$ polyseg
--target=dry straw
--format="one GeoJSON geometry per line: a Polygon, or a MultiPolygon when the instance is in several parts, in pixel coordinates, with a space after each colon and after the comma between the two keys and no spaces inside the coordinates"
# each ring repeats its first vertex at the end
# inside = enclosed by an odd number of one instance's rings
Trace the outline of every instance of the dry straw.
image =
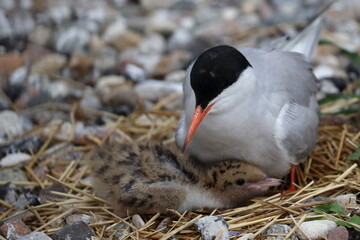
{"type": "MultiPolygon", "coordinates": [[[[23,166],[30,179],[28,182],[12,182],[17,185],[45,189],[52,185],[61,185],[67,191],[63,192],[53,191],[49,193],[53,197],[38,206],[27,206],[26,210],[19,211],[4,201],[0,201],[1,208],[0,221],[21,217],[33,231],[41,231],[50,235],[65,225],[65,218],[72,214],[86,214],[93,217],[94,221],[89,223],[98,238],[119,239],[167,239],[174,236],[180,239],[199,239],[200,235],[192,225],[199,218],[205,215],[218,215],[224,217],[229,225],[229,230],[239,232],[230,238],[236,239],[247,233],[253,233],[252,239],[262,239],[261,232],[269,226],[278,223],[287,224],[292,227],[291,232],[284,237],[288,239],[292,233],[302,230],[298,228],[302,222],[319,217],[336,218],[330,214],[323,215],[315,214],[311,209],[314,205],[329,203],[330,200],[318,202],[305,202],[310,199],[317,196],[335,197],[339,195],[350,193],[358,193],[360,189],[360,172],[356,161],[345,160],[347,156],[356,150],[360,142],[360,134],[348,126],[320,126],[317,146],[307,161],[303,163],[296,169],[297,177],[295,183],[299,191],[287,195],[283,195],[274,191],[270,192],[268,196],[254,199],[248,205],[234,209],[208,211],[202,210],[181,214],[176,212],[171,218],[168,228],[155,229],[166,216],[160,215],[143,215],[145,225],[139,228],[135,227],[130,218],[121,218],[112,213],[105,200],[93,195],[92,186],[86,181],[90,170],[86,166],[86,160],[92,147],[110,138],[114,141],[146,141],[150,139],[162,140],[168,143],[173,142],[179,114],[160,110],[164,102],[159,102],[152,111],[147,112],[140,108],[128,117],[119,117],[115,115],[90,109],[80,109],[77,105],[69,106],[62,104],[50,104],[39,106],[27,111],[36,111],[40,109],[55,109],[68,112],[72,128],[68,139],[59,138],[60,125],[52,124],[37,127],[25,135],[34,135],[41,136],[45,141],[39,151],[33,154],[32,159],[23,166]],[[113,124],[107,124],[107,132],[88,136],[76,136],[74,128],[76,122],[75,115],[79,113],[90,116],[103,116],[113,120],[113,124]],[[34,168],[45,165],[50,170],[44,181],[35,176],[34,168]],[[65,156],[73,153],[76,159],[68,160],[65,156]],[[117,234],[119,226],[124,235],[117,234]],[[73,143],[78,144],[75,148],[73,143]]],[[[177,96],[172,96],[167,100],[173,100],[177,96]]]]}

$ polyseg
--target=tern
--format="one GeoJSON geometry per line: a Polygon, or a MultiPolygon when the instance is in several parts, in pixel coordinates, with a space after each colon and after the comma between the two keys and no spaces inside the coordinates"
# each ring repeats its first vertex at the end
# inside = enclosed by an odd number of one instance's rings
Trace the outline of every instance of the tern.
{"type": "Polygon", "coordinates": [[[321,16],[312,22],[302,33],[292,40],[275,49],[236,48],[226,45],[216,46],[205,51],[188,67],[183,85],[184,96],[182,113],[176,133],[176,142],[178,146],[203,162],[211,162],[229,159],[238,159],[258,166],[270,177],[282,177],[289,173],[291,165],[296,165],[305,160],[311,152],[316,144],[318,121],[318,105],[316,99],[316,80],[309,62],[317,45],[322,24],[321,16]]]}

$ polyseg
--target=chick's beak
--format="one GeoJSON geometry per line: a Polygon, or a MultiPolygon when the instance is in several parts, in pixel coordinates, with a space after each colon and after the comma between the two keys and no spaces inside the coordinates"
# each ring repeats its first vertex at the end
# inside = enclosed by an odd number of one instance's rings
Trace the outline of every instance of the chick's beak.
{"type": "Polygon", "coordinates": [[[247,189],[251,190],[252,189],[256,190],[257,188],[258,190],[262,189],[266,190],[267,189],[270,187],[273,187],[281,185],[284,181],[280,179],[272,178],[265,178],[265,179],[258,182],[249,184],[247,187],[247,189]]]}
{"type": "Polygon", "coordinates": [[[212,104],[208,105],[203,111],[203,109],[200,105],[196,107],[188,132],[184,143],[182,151],[184,152],[191,139],[195,132],[198,127],[207,114],[210,110],[214,104],[213,102],[212,104]]]}

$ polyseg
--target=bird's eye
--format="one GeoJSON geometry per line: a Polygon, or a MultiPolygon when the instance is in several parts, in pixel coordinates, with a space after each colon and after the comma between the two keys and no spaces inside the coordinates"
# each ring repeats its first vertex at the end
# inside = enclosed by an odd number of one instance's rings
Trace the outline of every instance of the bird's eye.
{"type": "Polygon", "coordinates": [[[237,185],[243,185],[245,182],[245,180],[240,178],[240,180],[239,178],[236,182],[237,185]]]}

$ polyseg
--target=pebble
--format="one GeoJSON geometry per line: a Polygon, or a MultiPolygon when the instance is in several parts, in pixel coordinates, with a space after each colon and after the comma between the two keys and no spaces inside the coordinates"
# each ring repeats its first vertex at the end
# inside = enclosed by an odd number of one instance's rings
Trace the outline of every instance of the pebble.
{"type": "Polygon", "coordinates": [[[112,75],[108,75],[110,76],[105,76],[99,79],[95,87],[95,91],[100,100],[102,104],[111,106],[126,105],[131,107],[135,106],[136,102],[135,93],[133,89],[132,83],[128,81],[122,76],[112,75]]]}
{"type": "Polygon", "coordinates": [[[18,115],[13,111],[9,110],[5,110],[0,112],[0,141],[1,143],[1,138],[10,138],[18,136],[22,134],[23,134],[23,128],[22,123],[18,115]]]}
{"type": "Polygon", "coordinates": [[[22,181],[26,181],[28,180],[23,170],[19,167],[13,167],[9,168],[6,168],[0,169],[0,181],[9,181],[9,180],[17,182],[17,181],[21,182],[22,181]]]}
{"type": "Polygon", "coordinates": [[[60,71],[65,65],[67,61],[65,56],[60,54],[50,54],[41,58],[36,62],[34,64],[31,69],[31,73],[37,73],[41,74],[52,73],[56,73],[60,71]]]}
{"type": "Polygon", "coordinates": [[[92,88],[88,88],[83,92],[83,96],[80,102],[80,107],[90,108],[94,109],[98,109],[101,107],[101,103],[99,98],[96,96],[95,92],[92,88]]]}
{"type": "Polygon", "coordinates": [[[26,235],[30,233],[31,233],[31,231],[29,227],[20,219],[18,219],[16,220],[8,221],[1,224],[0,229],[1,233],[9,240],[17,240],[26,235]]]}
{"type": "Polygon", "coordinates": [[[164,80],[168,82],[178,82],[182,83],[184,80],[186,75],[186,71],[184,70],[177,70],[172,72],[171,72],[166,75],[164,80]]]}
{"type": "Polygon", "coordinates": [[[142,219],[140,215],[136,214],[131,217],[131,221],[133,224],[137,229],[141,229],[145,224],[144,220],[142,219]]]}
{"type": "Polygon", "coordinates": [[[156,230],[161,232],[164,233],[168,232],[169,229],[168,226],[171,222],[172,221],[171,218],[164,218],[159,224],[156,228],[156,230]]]}
{"type": "Polygon", "coordinates": [[[118,19],[109,25],[107,27],[102,37],[103,40],[107,43],[111,43],[115,41],[125,32],[127,28],[125,19],[121,18],[118,18],[118,19]]]}
{"type": "Polygon", "coordinates": [[[78,221],[68,225],[67,225],[58,230],[51,236],[53,240],[67,240],[71,239],[74,240],[78,240],[91,239],[92,236],[95,236],[94,232],[93,232],[87,224],[82,221],[78,221]]]}
{"type": "MultiPolygon", "coordinates": [[[[261,233],[261,235],[267,236],[266,240],[283,240],[287,234],[291,231],[291,227],[287,226],[289,225],[281,224],[275,224],[268,227],[268,228],[261,233]]],[[[293,234],[287,239],[294,240],[298,240],[298,238],[293,234]]]]}
{"type": "Polygon", "coordinates": [[[117,52],[114,48],[110,47],[106,47],[96,52],[95,57],[94,63],[94,67],[99,73],[99,74],[103,75],[111,73],[115,73],[117,70],[117,62],[118,64],[117,56],[117,52]]]}
{"type": "Polygon", "coordinates": [[[19,238],[17,239],[20,240],[52,240],[51,238],[44,233],[40,232],[33,232],[31,233],[26,235],[19,238]]]}
{"type": "Polygon", "coordinates": [[[50,44],[51,36],[52,32],[50,28],[40,25],[41,26],[36,26],[30,34],[29,37],[30,42],[39,46],[45,47],[49,45],[50,44]]]}
{"type": "Polygon", "coordinates": [[[239,240],[248,240],[252,238],[254,234],[252,233],[248,233],[246,234],[245,234],[241,237],[236,239],[239,240]]]}
{"type": "Polygon", "coordinates": [[[345,208],[348,209],[352,209],[359,208],[359,205],[357,203],[357,198],[355,194],[346,194],[344,195],[340,195],[334,198],[334,200],[335,200],[339,203],[345,208]]]}
{"type": "Polygon", "coordinates": [[[11,85],[11,88],[16,87],[16,85],[20,86],[24,83],[29,71],[27,67],[19,67],[15,71],[14,70],[10,76],[9,81],[9,85],[11,85]]]}
{"type": "Polygon", "coordinates": [[[59,35],[56,40],[55,45],[57,52],[64,54],[70,55],[76,52],[81,52],[85,51],[85,48],[89,45],[91,37],[90,33],[86,30],[80,27],[74,26],[71,27],[59,33],[59,35]]]}
{"type": "MultiPolygon", "coordinates": [[[[25,62],[23,56],[18,53],[8,53],[4,54],[1,54],[0,57],[0,71],[5,74],[9,75],[10,74],[17,69],[24,65],[25,62]]],[[[1,18],[0,20],[1,22],[1,18]]]]}
{"type": "Polygon", "coordinates": [[[170,37],[168,43],[168,47],[173,50],[176,49],[187,49],[190,44],[191,46],[191,43],[193,39],[193,37],[191,33],[188,29],[180,28],[179,27],[170,37]]]}
{"type": "Polygon", "coordinates": [[[165,51],[166,47],[166,45],[165,38],[159,34],[151,34],[151,35],[147,37],[139,44],[138,48],[140,53],[143,54],[161,54],[165,51]]]}
{"type": "Polygon", "coordinates": [[[114,234],[114,238],[115,237],[119,239],[120,239],[124,236],[128,235],[129,233],[129,226],[127,224],[123,223],[120,223],[116,224],[113,228],[112,226],[112,230],[114,230],[117,232],[114,234]]]}
{"type": "Polygon", "coordinates": [[[149,32],[153,32],[158,33],[164,35],[169,35],[175,30],[177,26],[172,17],[170,12],[163,9],[158,9],[160,10],[153,11],[151,15],[149,17],[147,21],[146,30],[144,31],[149,32]]]}
{"type": "MultiPolygon", "coordinates": [[[[313,221],[303,222],[300,226],[300,227],[306,234],[309,237],[313,240],[315,240],[320,237],[324,237],[328,235],[330,231],[331,231],[337,227],[336,223],[332,221],[326,220],[315,220],[313,221]]],[[[303,233],[300,229],[297,229],[296,232],[297,233],[299,238],[302,239],[308,239],[303,233]]]]}
{"type": "Polygon", "coordinates": [[[115,36],[117,37],[108,42],[120,52],[126,50],[124,49],[135,47],[139,45],[142,40],[142,36],[136,32],[132,30],[126,29],[121,35],[115,36]]]}
{"type": "Polygon", "coordinates": [[[39,138],[35,136],[31,136],[29,137],[16,140],[4,145],[0,145],[0,157],[2,157],[9,153],[13,153],[20,152],[29,153],[30,148],[32,152],[36,153],[39,149],[43,141],[39,138]]]}
{"type": "Polygon", "coordinates": [[[339,226],[330,231],[328,235],[327,234],[327,239],[330,240],[348,240],[349,238],[349,233],[345,226],[339,226]]]}
{"type": "Polygon", "coordinates": [[[177,82],[167,82],[156,80],[147,80],[136,85],[134,90],[138,97],[144,100],[147,100],[153,102],[157,102],[157,101],[170,95],[177,92],[181,93],[182,91],[182,84],[177,82]]]}
{"type": "Polygon", "coordinates": [[[216,238],[220,240],[224,240],[229,239],[228,225],[224,219],[218,216],[206,216],[208,217],[203,217],[197,220],[194,224],[195,227],[197,231],[201,233],[202,237],[203,240],[212,240],[216,238]],[[220,237],[217,236],[221,233],[220,237]]]}
{"type": "Polygon", "coordinates": [[[19,152],[15,153],[11,153],[7,155],[0,160],[0,167],[7,167],[18,164],[24,162],[29,161],[32,157],[31,155],[24,153],[19,152]]]}
{"type": "Polygon", "coordinates": [[[55,6],[50,8],[47,12],[50,17],[50,18],[55,24],[59,25],[70,21],[72,16],[72,11],[70,7],[65,5],[61,5],[55,6]]]}
{"type": "Polygon", "coordinates": [[[184,68],[187,63],[188,63],[190,59],[190,55],[188,52],[182,51],[173,51],[173,52],[166,56],[162,57],[155,67],[155,68],[152,73],[153,76],[160,77],[164,77],[167,73],[184,68]]]}
{"type": "MultiPolygon", "coordinates": [[[[28,190],[27,188],[17,186],[10,182],[6,183],[8,184],[2,185],[1,184],[0,188],[2,195],[2,199],[9,204],[15,208],[21,210],[23,210],[27,208],[27,206],[32,206],[39,205],[39,198],[28,190]]],[[[2,181],[9,181],[9,179],[11,179],[11,181],[17,181],[14,179],[10,178],[7,179],[2,181]]]]}
{"type": "Polygon", "coordinates": [[[90,72],[94,64],[94,58],[91,56],[83,54],[76,53],[72,55],[70,60],[69,62],[69,66],[71,73],[72,78],[77,79],[84,77],[84,76],[90,72]]]}
{"type": "Polygon", "coordinates": [[[124,72],[125,76],[131,80],[135,82],[139,82],[144,81],[146,77],[146,73],[145,72],[142,68],[137,66],[133,64],[127,64],[125,67],[124,72]]]}
{"type": "Polygon", "coordinates": [[[65,193],[67,190],[63,185],[55,183],[48,187],[45,187],[47,188],[41,190],[39,194],[40,201],[41,203],[45,203],[47,201],[54,201],[57,199],[61,198],[61,197],[52,193],[52,191],[61,192],[61,193],[65,193]]]}
{"type": "Polygon", "coordinates": [[[72,214],[74,215],[67,216],[66,219],[66,224],[69,225],[73,223],[78,221],[82,221],[87,224],[91,224],[95,222],[97,220],[94,217],[86,214],[72,214]]]}

